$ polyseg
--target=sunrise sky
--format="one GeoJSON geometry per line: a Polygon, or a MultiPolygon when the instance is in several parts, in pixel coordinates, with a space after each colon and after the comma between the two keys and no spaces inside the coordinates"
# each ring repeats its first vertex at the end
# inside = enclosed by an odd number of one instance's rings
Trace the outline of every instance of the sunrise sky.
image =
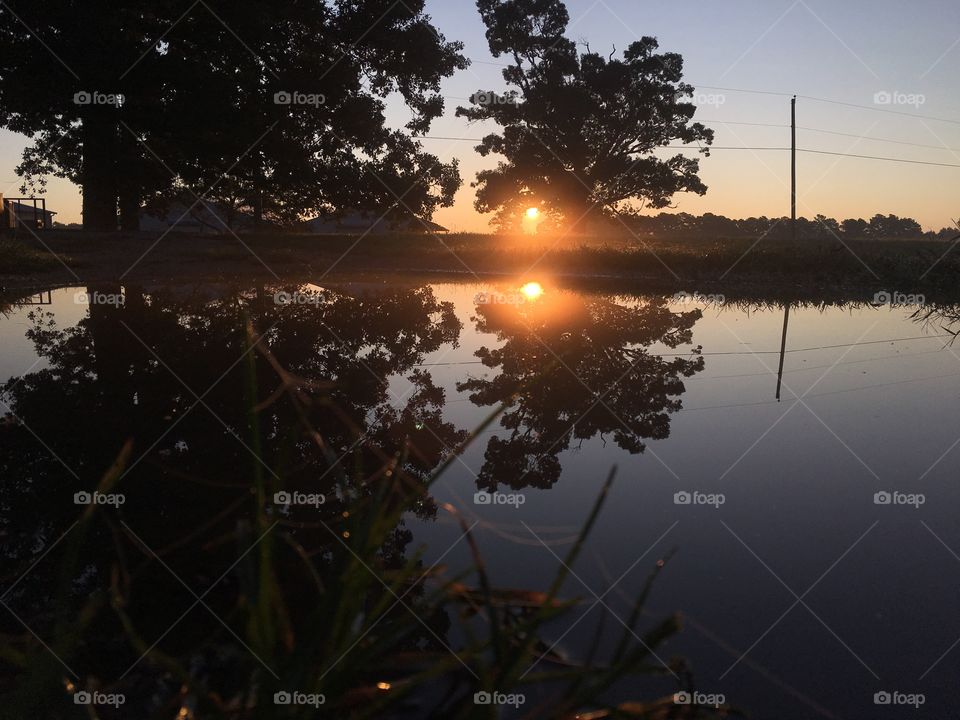
{"type": "MultiPolygon", "coordinates": [[[[621,50],[641,35],[657,36],[662,50],[680,52],[685,59],[685,79],[698,87],[697,119],[716,130],[715,146],[788,147],[788,127],[760,127],[738,123],[789,125],[789,96],[736,92],[704,86],[790,93],[928,117],[918,118],[799,98],[798,126],[843,134],[831,134],[803,129],[798,132],[799,148],[958,165],[950,168],[801,153],[798,163],[799,213],[804,216],[867,217],[879,212],[916,217],[926,229],[940,229],[960,216],[960,99],[955,88],[960,69],[960,3],[944,0],[921,0],[907,4],[894,0],[752,0],[670,3],[647,0],[566,0],[571,17],[570,38],[589,41],[594,51],[621,50]],[[876,104],[875,95],[881,93],[900,94],[901,104],[876,104]]],[[[705,197],[677,195],[674,210],[695,213],[713,212],[733,217],[789,214],[789,152],[720,150],[702,161],[702,177],[710,189],[705,197]]],[[[490,128],[452,117],[456,107],[478,89],[505,90],[497,62],[487,51],[483,26],[470,0],[428,0],[428,10],[447,39],[462,40],[474,65],[444,82],[448,110],[430,131],[430,137],[479,138],[490,128]]],[[[478,157],[469,141],[428,139],[423,142],[442,159],[460,158],[464,183],[454,207],[440,210],[433,219],[452,230],[486,231],[489,218],[474,212],[471,182],[476,171],[497,161],[478,157]]],[[[13,170],[28,139],[0,130],[0,193],[16,195],[19,183],[13,170]]],[[[79,189],[64,180],[51,179],[47,197],[60,222],[80,222],[79,189]]],[[[391,116],[403,123],[404,113],[396,108],[391,116]]]]}

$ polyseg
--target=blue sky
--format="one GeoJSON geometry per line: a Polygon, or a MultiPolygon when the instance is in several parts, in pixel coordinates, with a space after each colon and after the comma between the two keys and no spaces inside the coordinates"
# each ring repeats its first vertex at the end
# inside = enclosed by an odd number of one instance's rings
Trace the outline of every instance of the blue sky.
{"type": "MultiPolygon", "coordinates": [[[[960,164],[960,99],[956,87],[960,68],[960,3],[934,0],[905,3],[888,0],[760,0],[661,2],[646,0],[568,0],[571,38],[588,40],[594,50],[622,49],[642,34],[657,36],[662,50],[680,52],[685,58],[686,78],[694,84],[792,93],[958,121],[953,124],[800,99],[798,103],[798,126],[850,134],[843,136],[800,130],[797,141],[800,148],[960,164]],[[876,92],[911,94],[914,105],[874,105],[876,92]],[[871,137],[937,147],[923,147],[876,141],[871,137]]],[[[848,217],[890,212],[917,217],[925,227],[943,227],[960,215],[960,168],[923,166],[828,156],[801,155],[799,162],[800,214],[848,217]]],[[[737,217],[751,215],[777,216],[789,213],[789,155],[781,152],[718,151],[702,162],[702,176],[711,189],[705,197],[677,196],[675,209],[695,213],[714,212],[737,217]]],[[[698,117],[716,130],[716,146],[784,146],[789,144],[789,130],[728,124],[741,122],[784,124],[789,122],[789,98],[703,88],[698,117]]],[[[486,129],[453,117],[455,106],[479,88],[503,89],[499,67],[476,61],[469,69],[444,82],[444,92],[449,98],[446,116],[436,122],[430,135],[479,138],[486,129]]],[[[425,140],[443,159],[459,157],[465,181],[455,207],[438,212],[436,220],[452,229],[483,230],[487,219],[472,211],[473,190],[468,185],[477,170],[495,161],[478,158],[469,142],[425,140]]],[[[492,61],[475,6],[468,0],[427,0],[428,11],[445,37],[464,41],[467,55],[477,61],[492,61]]],[[[26,139],[0,132],[0,188],[7,187],[26,139]]],[[[80,220],[77,190],[63,181],[51,182],[50,201],[64,220],[80,220]]],[[[393,115],[401,123],[402,110],[393,115]]]]}

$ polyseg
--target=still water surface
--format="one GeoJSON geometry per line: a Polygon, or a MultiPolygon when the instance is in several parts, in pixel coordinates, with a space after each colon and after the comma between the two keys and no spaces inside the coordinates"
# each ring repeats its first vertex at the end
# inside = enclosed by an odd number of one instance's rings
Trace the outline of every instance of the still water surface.
{"type": "MultiPolygon", "coordinates": [[[[236,327],[248,316],[284,368],[328,387],[339,417],[324,430],[335,451],[351,452],[356,441],[389,450],[402,437],[414,437],[423,469],[431,468],[503,402],[506,411],[478,435],[432,489],[434,507],[407,518],[411,549],[425,544],[425,561],[463,569],[473,562],[454,518],[436,507],[449,502],[473,528],[494,585],[545,590],[614,466],[617,474],[599,520],[563,591],[584,601],[548,638],[559,652],[578,658],[593,640],[601,614],[616,631],[658,560],[668,559],[645,610],[650,624],[676,610],[684,614],[684,631],[658,650],[653,665],[684,655],[700,692],[717,694],[757,718],[948,716],[960,703],[960,541],[958,473],[960,466],[960,354],[951,344],[958,317],[956,308],[807,304],[791,306],[784,355],[780,353],[785,309],[778,302],[699,305],[658,296],[577,291],[544,281],[540,290],[524,293],[509,284],[344,282],[299,288],[155,287],[62,288],[9,307],[0,321],[0,378],[8,380],[1,407],[29,426],[31,436],[4,450],[6,558],[37,554],[68,524],[70,511],[43,513],[44,489],[80,479],[92,487],[129,436],[135,438],[136,467],[123,482],[131,489],[159,482],[159,493],[125,508],[131,523],[158,513],[188,529],[227,502],[208,486],[195,497],[193,480],[236,487],[250,467],[248,449],[234,436],[243,423],[243,394],[236,327]],[[924,693],[924,709],[878,707],[875,692],[924,693]],[[123,292],[123,305],[88,306],[76,299],[87,292],[105,297],[123,292]],[[13,478],[29,482],[31,492],[18,497],[13,478]],[[347,433],[344,417],[363,433],[347,433]]],[[[317,468],[293,464],[288,474],[306,490],[316,486],[317,468]]],[[[675,682],[616,689],[618,693],[672,692],[675,682]]]]}

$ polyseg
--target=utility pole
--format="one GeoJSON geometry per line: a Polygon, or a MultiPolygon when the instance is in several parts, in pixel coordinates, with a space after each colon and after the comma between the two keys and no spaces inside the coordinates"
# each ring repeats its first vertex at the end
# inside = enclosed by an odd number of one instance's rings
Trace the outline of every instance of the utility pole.
{"type": "MultiPolygon", "coordinates": [[[[791,100],[791,235],[793,244],[796,245],[797,235],[796,204],[797,200],[796,155],[796,95],[791,100]]],[[[784,315],[776,392],[776,400],[781,401],[781,388],[785,355],[790,303],[786,302],[784,310],[784,315]]]]}
{"type": "Polygon", "coordinates": [[[797,185],[796,166],[796,95],[791,100],[791,213],[792,239],[795,243],[797,239],[796,224],[797,185]]]}

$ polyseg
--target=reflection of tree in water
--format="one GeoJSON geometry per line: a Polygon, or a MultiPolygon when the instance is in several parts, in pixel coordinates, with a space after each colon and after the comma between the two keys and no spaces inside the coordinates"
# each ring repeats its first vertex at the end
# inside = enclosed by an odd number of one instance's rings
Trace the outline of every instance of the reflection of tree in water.
{"type": "Polygon", "coordinates": [[[482,348],[476,353],[486,366],[501,371],[493,379],[472,379],[458,384],[458,389],[469,391],[471,400],[478,405],[494,405],[515,396],[515,402],[500,421],[509,434],[504,438],[494,436],[489,442],[478,481],[480,487],[492,490],[502,483],[517,489],[525,486],[550,487],[557,481],[561,470],[558,455],[575,441],[610,434],[617,445],[631,453],[643,452],[646,438],[661,439],[670,435],[670,413],[680,410],[683,380],[704,369],[702,356],[665,358],[650,354],[649,347],[657,342],[670,349],[692,342],[692,327],[702,314],[699,310],[673,314],[662,301],[629,306],[598,296],[583,296],[570,293],[548,293],[538,300],[518,305],[487,303],[477,307],[476,325],[479,332],[494,333],[504,344],[496,349],[482,348]]]}
{"type": "MultiPolygon", "coordinates": [[[[414,366],[444,344],[457,342],[461,327],[450,304],[438,302],[429,289],[394,290],[360,298],[329,290],[318,291],[310,301],[277,306],[271,290],[214,298],[163,291],[150,294],[128,286],[123,306],[91,305],[89,316],[71,328],[59,328],[52,314],[36,311],[29,335],[46,366],[5,384],[2,409],[12,411],[0,424],[0,525],[7,564],[3,586],[8,586],[79,517],[73,493],[93,489],[128,439],[134,444],[128,468],[115,490],[127,497],[117,513],[101,514],[108,521],[93,525],[82,549],[83,576],[75,579],[69,608],[53,613],[58,566],[55,554],[35,568],[6,599],[41,637],[53,637],[60,611],[72,618],[89,598],[116,596],[147,643],[164,636],[159,649],[176,656],[210,633],[210,616],[203,612],[190,612],[168,636],[163,633],[193,601],[179,581],[133,539],[130,529],[191,587],[202,593],[256,539],[254,479],[262,476],[268,488],[328,494],[322,509],[294,509],[280,520],[277,533],[314,560],[323,583],[337,583],[337,577],[324,577],[324,559],[333,539],[317,517],[338,529],[342,510],[367,494],[391,462],[400,463],[385,475],[422,481],[465,436],[441,418],[444,392],[414,366]],[[410,388],[402,401],[391,397],[386,379],[406,376],[410,388]],[[262,334],[261,351],[247,352],[246,319],[262,334]],[[286,371],[288,394],[271,360],[286,371]]],[[[73,660],[92,676],[117,679],[138,656],[107,609],[103,627],[73,660]]],[[[221,617],[232,618],[243,603],[245,574],[254,576],[251,554],[205,600],[221,617]]],[[[401,524],[379,552],[385,569],[402,565],[411,534],[401,524]]],[[[283,598],[293,622],[311,610],[308,592],[290,592],[283,598]]],[[[277,567],[279,577],[290,576],[302,560],[290,552],[277,567]]],[[[425,493],[416,512],[430,518],[437,508],[425,493]]],[[[427,633],[409,640],[411,646],[429,646],[435,640],[427,633]]],[[[12,634],[23,631],[11,617],[3,617],[2,628],[12,634]]],[[[220,657],[207,672],[225,672],[229,662],[220,657]]],[[[426,618],[442,636],[446,618],[426,618]]],[[[118,294],[120,287],[98,287],[90,293],[118,294]]],[[[240,648],[243,662],[257,663],[240,648]]]]}

